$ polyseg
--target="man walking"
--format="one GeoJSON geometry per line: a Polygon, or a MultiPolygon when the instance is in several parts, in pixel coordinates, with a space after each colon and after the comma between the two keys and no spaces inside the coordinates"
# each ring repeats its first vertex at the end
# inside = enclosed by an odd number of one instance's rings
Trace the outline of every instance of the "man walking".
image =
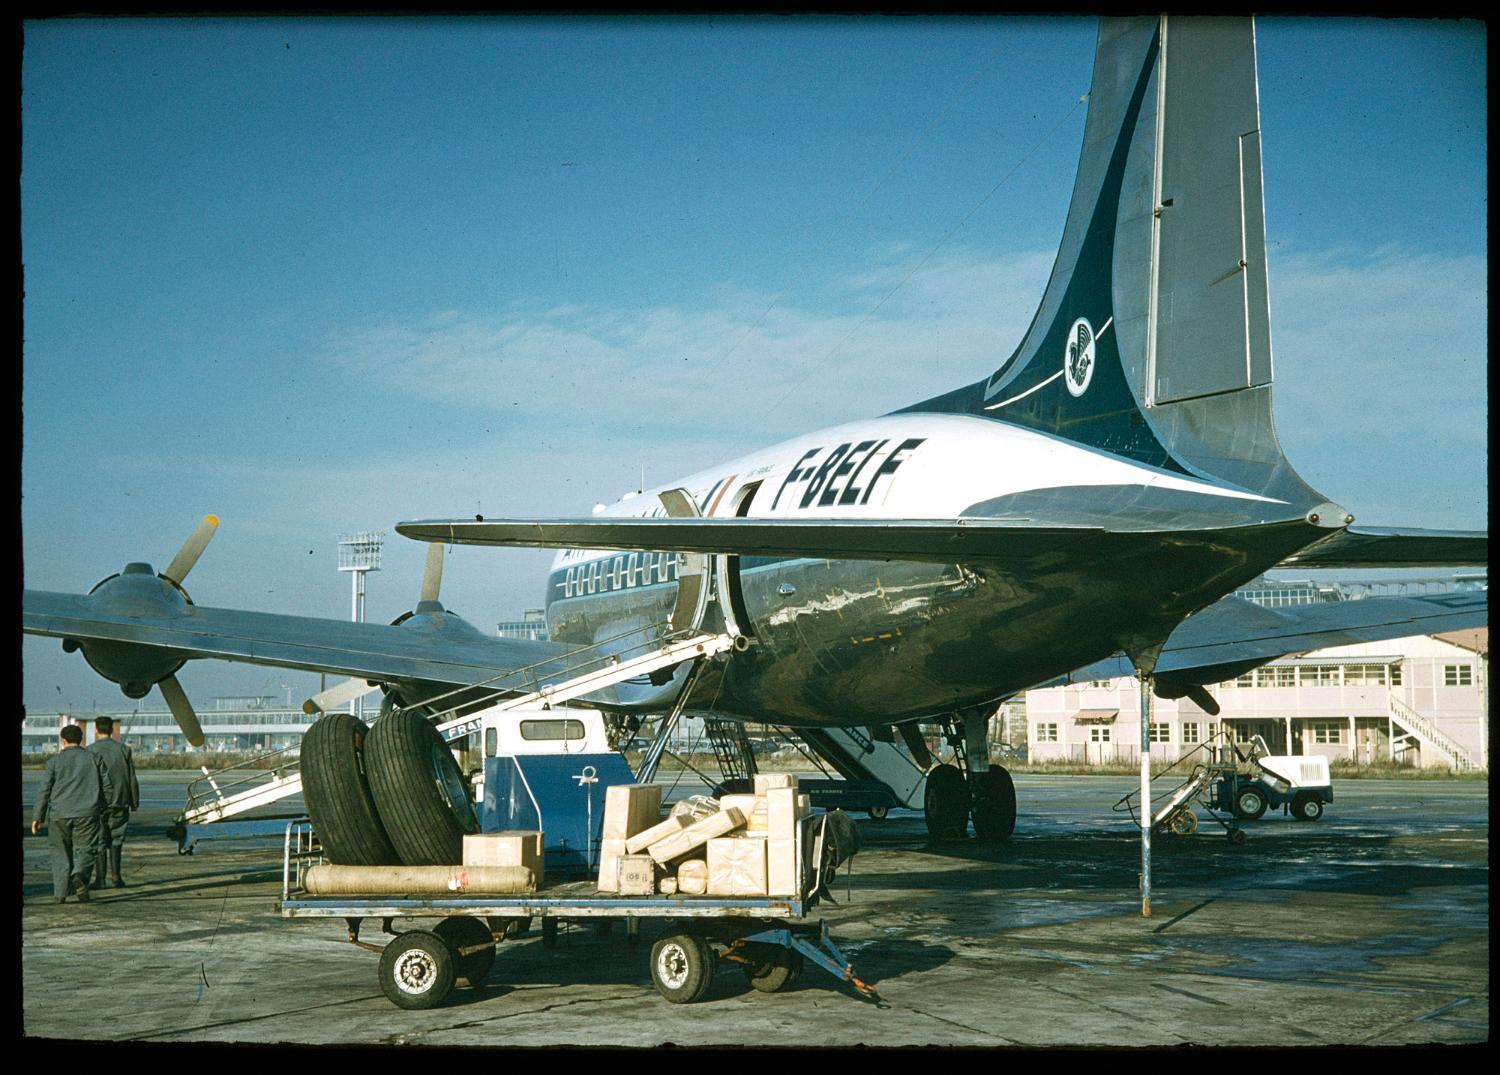
{"type": "Polygon", "coordinates": [[[62,748],[46,760],[43,783],[35,803],[31,831],[35,836],[44,822],[49,828],[48,840],[55,900],[64,903],[70,891],[83,903],[89,899],[88,879],[93,865],[99,810],[114,794],[109,776],[99,758],[82,748],[83,730],[73,724],[61,729],[62,748]]]}
{"type": "Polygon", "coordinates": [[[118,888],[125,887],[121,871],[122,847],[131,811],[139,808],[139,789],[130,749],[113,737],[114,720],[102,715],[95,720],[96,739],[88,748],[102,763],[112,789],[100,810],[95,862],[94,887],[101,888],[105,885],[105,870],[108,865],[111,886],[118,888]]]}

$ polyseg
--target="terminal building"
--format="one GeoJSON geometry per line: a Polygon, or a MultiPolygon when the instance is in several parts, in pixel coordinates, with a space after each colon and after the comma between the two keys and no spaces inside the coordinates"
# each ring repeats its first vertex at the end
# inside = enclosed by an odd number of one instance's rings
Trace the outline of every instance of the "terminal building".
{"type": "MultiPolygon", "coordinates": [[[[1223,730],[1242,743],[1259,734],[1274,754],[1317,754],[1361,765],[1387,763],[1464,770],[1488,770],[1487,628],[1335,647],[1284,657],[1231,680],[1207,688],[1221,709],[1215,717],[1188,699],[1153,699],[1153,720],[1149,735],[1152,753],[1168,761],[1184,757],[1223,730]]],[[[1027,759],[1102,765],[1139,759],[1141,726],[1138,682],[1131,676],[1030,691],[1025,694],[1027,759]]],[[[1463,575],[1443,580],[1338,584],[1260,580],[1237,595],[1270,606],[1358,599],[1369,596],[1487,587],[1483,575],[1463,575]]]]}

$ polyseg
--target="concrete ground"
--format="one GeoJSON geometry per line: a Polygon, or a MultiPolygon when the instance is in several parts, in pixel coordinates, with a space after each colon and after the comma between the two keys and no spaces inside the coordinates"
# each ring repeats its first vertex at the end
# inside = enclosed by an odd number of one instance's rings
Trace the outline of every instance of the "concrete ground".
{"type": "MultiPolygon", "coordinates": [[[[877,1005],[809,966],[796,989],[775,996],[755,993],[735,967],[721,967],[706,1002],[681,1007],[663,1001],[648,982],[646,948],[574,928],[545,950],[536,931],[503,945],[484,984],[457,990],[443,1009],[412,1013],[394,1007],[377,988],[375,955],[347,944],[339,920],[285,921],[279,917],[280,845],[207,843],[183,857],[163,834],[182,803],[183,773],[143,773],[143,801],[126,848],[126,890],[105,889],[86,905],[52,903],[45,840],[26,833],[38,773],[23,773],[22,1025],[31,1039],[473,1046],[721,1044],[787,1045],[1103,1046],[1484,1043],[1489,1035],[1488,797],[1480,781],[1344,781],[1322,822],[1300,823],[1273,814],[1247,825],[1248,842],[1232,847],[1218,830],[1154,841],[1154,918],[1139,915],[1139,834],[1109,806],[1133,785],[1129,777],[1023,776],[1016,780],[1022,816],[1008,845],[931,844],[918,814],[896,811],[886,823],[860,822],[864,845],[837,905],[818,908],[861,978],[879,988],[877,1005]]],[[[366,922],[363,939],[382,943],[378,922],[366,922]]]]}

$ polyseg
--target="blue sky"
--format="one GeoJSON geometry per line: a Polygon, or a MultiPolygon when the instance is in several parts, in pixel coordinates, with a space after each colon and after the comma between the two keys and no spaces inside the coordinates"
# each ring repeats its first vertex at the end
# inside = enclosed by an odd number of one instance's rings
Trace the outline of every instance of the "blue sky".
{"type": "MultiPolygon", "coordinates": [[[[985,376],[1013,349],[1040,296],[1065,217],[1083,124],[1096,24],[1090,19],[511,19],[63,20],[26,23],[22,75],[22,241],[25,266],[22,509],[26,586],[80,592],[132,559],[164,566],[199,517],[213,511],[223,526],[187,584],[198,603],[347,617],[349,580],[335,571],[337,535],[418,517],[580,514],[640,483],[655,483],[806,429],[889,410],[985,376]]],[[[1371,524],[1487,528],[1486,34],[1480,22],[1264,19],[1258,33],[1278,428],[1288,455],[1306,480],[1371,524]]],[[[448,560],[444,602],[483,628],[539,602],[548,553],[457,548],[448,560]]],[[[24,640],[24,697],[30,711],[126,701],[53,640],[24,640]]],[[[201,707],[216,693],[305,693],[312,676],[196,662],[180,678],[201,707]]],[[[388,621],[413,603],[424,549],[392,534],[369,591],[369,618],[388,621]]]]}

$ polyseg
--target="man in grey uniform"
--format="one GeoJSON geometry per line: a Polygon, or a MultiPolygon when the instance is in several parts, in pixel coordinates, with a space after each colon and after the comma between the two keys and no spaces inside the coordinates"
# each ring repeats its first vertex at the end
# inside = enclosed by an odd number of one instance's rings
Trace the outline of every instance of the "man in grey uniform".
{"type": "Polygon", "coordinates": [[[98,717],[95,722],[96,739],[87,749],[100,759],[108,776],[112,790],[100,811],[95,856],[94,888],[102,888],[105,883],[105,869],[108,864],[111,885],[116,888],[125,887],[121,871],[122,847],[131,811],[139,808],[139,789],[130,748],[112,737],[115,722],[109,717],[98,717]]]}
{"type": "Polygon", "coordinates": [[[49,826],[48,842],[56,902],[63,903],[70,891],[82,902],[89,899],[88,879],[92,870],[99,809],[114,794],[109,776],[99,758],[82,748],[82,728],[69,724],[61,730],[62,748],[46,760],[43,783],[35,803],[31,831],[35,836],[44,822],[49,826]]]}

